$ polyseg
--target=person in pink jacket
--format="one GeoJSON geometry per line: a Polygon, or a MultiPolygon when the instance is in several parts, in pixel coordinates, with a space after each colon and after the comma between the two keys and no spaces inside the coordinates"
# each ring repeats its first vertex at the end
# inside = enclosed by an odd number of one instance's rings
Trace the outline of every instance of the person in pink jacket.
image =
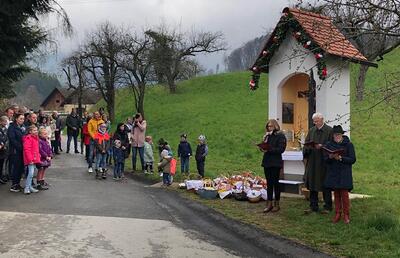
{"type": "Polygon", "coordinates": [[[38,128],[34,125],[28,126],[28,134],[23,137],[23,155],[24,165],[28,167],[28,174],[25,185],[24,194],[30,194],[31,192],[35,193],[39,191],[32,186],[32,181],[36,165],[41,163],[40,157],[39,146],[38,128]]]}
{"type": "Polygon", "coordinates": [[[139,152],[140,162],[141,162],[142,170],[143,171],[145,170],[144,155],[144,146],[147,123],[146,121],[140,113],[137,113],[134,118],[134,123],[132,131],[131,130],[132,135],[131,139],[132,143],[132,168],[134,172],[136,169],[136,164],[137,152],[139,152]]]}

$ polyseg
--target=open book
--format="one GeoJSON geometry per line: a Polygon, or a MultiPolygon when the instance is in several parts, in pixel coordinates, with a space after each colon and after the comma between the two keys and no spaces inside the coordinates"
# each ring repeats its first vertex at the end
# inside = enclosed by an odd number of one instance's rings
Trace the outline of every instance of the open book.
{"type": "Polygon", "coordinates": [[[266,151],[270,148],[268,143],[262,142],[263,143],[256,144],[259,148],[265,151],[266,151]]]}
{"type": "Polygon", "coordinates": [[[328,148],[324,146],[324,147],[321,148],[328,154],[339,155],[344,155],[345,151],[345,149],[339,149],[333,150],[328,148]]]}

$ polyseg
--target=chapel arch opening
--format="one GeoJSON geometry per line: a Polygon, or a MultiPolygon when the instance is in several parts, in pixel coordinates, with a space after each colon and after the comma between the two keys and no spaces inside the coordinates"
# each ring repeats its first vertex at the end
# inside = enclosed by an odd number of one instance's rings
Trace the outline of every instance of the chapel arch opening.
{"type": "Polygon", "coordinates": [[[304,142],[305,137],[308,131],[310,122],[309,120],[310,112],[315,112],[315,92],[312,88],[312,82],[310,86],[310,76],[305,73],[296,73],[285,78],[280,85],[281,97],[280,107],[277,107],[282,110],[280,119],[283,131],[287,138],[287,150],[300,150],[300,142],[304,142]]]}

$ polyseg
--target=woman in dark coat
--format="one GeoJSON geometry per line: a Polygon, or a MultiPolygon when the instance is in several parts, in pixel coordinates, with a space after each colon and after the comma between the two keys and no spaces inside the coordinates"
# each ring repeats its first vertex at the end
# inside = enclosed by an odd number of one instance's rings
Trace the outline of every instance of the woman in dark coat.
{"type": "Polygon", "coordinates": [[[280,210],[279,202],[280,200],[280,191],[279,178],[280,172],[283,166],[282,153],[285,151],[287,142],[285,136],[280,131],[280,127],[277,121],[272,119],[267,122],[266,127],[266,133],[263,138],[263,143],[267,143],[262,147],[260,149],[264,154],[262,162],[262,167],[264,167],[264,171],[267,181],[267,206],[264,210],[265,213],[272,211],[272,212],[276,212],[280,210]],[[272,205],[273,193],[275,194],[275,198],[274,205],[272,205]]]}
{"type": "Polygon", "coordinates": [[[25,129],[23,126],[25,118],[23,114],[16,114],[14,122],[10,124],[8,129],[9,147],[9,155],[10,155],[9,159],[13,169],[12,174],[12,185],[10,189],[11,192],[19,192],[23,189],[20,185],[21,177],[24,172],[23,151],[23,147],[22,138],[25,133],[25,129]]]}
{"type": "Polygon", "coordinates": [[[352,166],[356,161],[355,151],[353,145],[348,137],[344,135],[344,131],[340,125],[338,125],[333,127],[333,141],[327,143],[327,144],[324,148],[325,151],[324,155],[327,166],[327,172],[325,182],[325,187],[334,191],[335,207],[335,216],[332,221],[336,223],[340,220],[342,211],[344,216],[344,221],[347,225],[350,222],[349,211],[350,206],[349,193],[353,188],[352,170],[352,166]]]}
{"type": "MultiPolygon", "coordinates": [[[[113,136],[113,146],[115,140],[119,140],[121,143],[121,148],[123,151],[124,155],[124,159],[128,158],[129,154],[129,150],[130,148],[129,143],[129,139],[128,134],[126,130],[125,126],[123,123],[119,123],[117,126],[117,128],[113,136]]],[[[121,171],[121,172],[123,176],[124,168],[124,161],[122,164],[121,171]]]]}

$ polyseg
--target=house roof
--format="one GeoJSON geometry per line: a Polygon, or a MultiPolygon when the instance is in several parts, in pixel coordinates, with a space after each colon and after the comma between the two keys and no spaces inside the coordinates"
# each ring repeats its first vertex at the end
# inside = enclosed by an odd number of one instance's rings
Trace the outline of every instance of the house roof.
{"type": "MultiPolygon", "coordinates": [[[[45,99],[41,104],[40,106],[46,106],[53,96],[58,92],[64,97],[64,99],[68,97],[72,92],[72,91],[65,88],[54,88],[51,92],[45,99]]],[[[62,102],[61,104],[63,104],[62,102]]]]}
{"type": "MultiPolygon", "coordinates": [[[[91,104],[96,104],[101,98],[102,97],[100,93],[96,91],[88,89],[84,89],[82,93],[82,104],[86,105],[91,104]]],[[[65,99],[64,104],[78,104],[79,91],[77,90],[75,90],[65,99]]]]}
{"type": "MultiPolygon", "coordinates": [[[[292,14],[292,16],[299,24],[314,42],[325,52],[333,56],[344,58],[354,62],[377,67],[376,63],[369,62],[362,54],[339,30],[333,23],[332,18],[315,13],[292,8],[285,8],[282,13],[292,14]]],[[[274,36],[278,28],[276,28],[262,50],[265,50],[272,44],[274,36]]],[[[262,51],[259,56],[262,57],[262,51]]]]}

